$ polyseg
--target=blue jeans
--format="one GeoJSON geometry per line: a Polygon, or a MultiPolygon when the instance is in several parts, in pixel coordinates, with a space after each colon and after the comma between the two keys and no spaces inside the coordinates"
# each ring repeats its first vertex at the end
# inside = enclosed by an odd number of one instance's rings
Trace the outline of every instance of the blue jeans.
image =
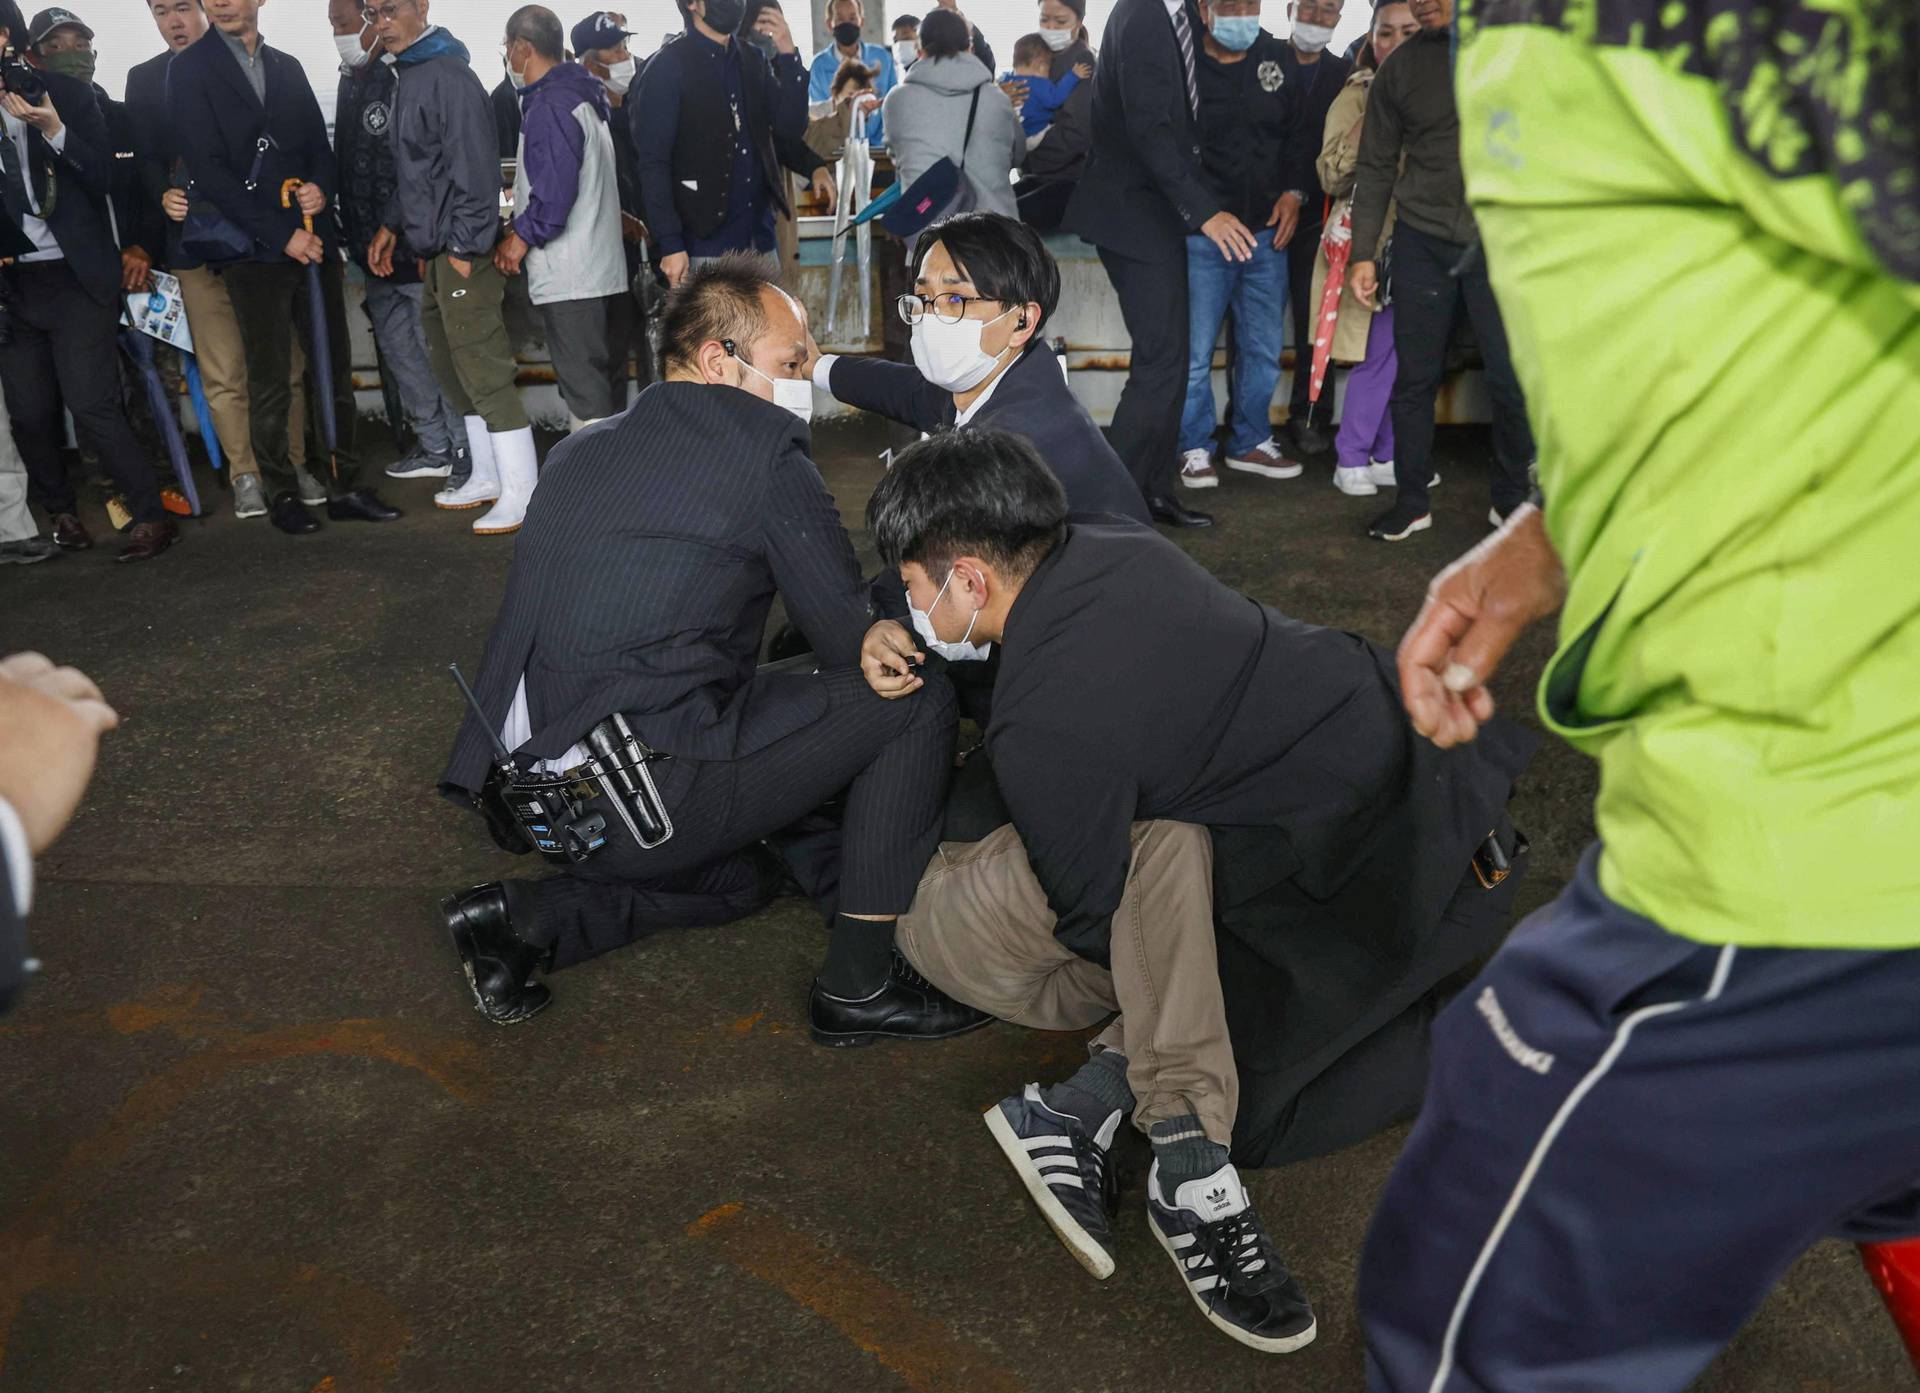
{"type": "Polygon", "coordinates": [[[1256,229],[1256,248],[1250,262],[1228,262],[1210,238],[1198,234],[1187,236],[1190,368],[1180,431],[1180,449],[1210,448],[1216,420],[1211,378],[1213,349],[1229,306],[1235,315],[1235,350],[1232,368],[1232,414],[1227,453],[1243,454],[1271,437],[1270,408],[1280,377],[1285,334],[1284,313],[1288,289],[1287,253],[1273,250],[1270,234],[1256,229]]]}

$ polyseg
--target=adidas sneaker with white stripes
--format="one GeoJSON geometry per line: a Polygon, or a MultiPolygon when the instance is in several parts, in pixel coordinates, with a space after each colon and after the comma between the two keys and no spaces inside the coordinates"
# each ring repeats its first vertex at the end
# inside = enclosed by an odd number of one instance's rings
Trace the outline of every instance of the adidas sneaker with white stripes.
{"type": "Polygon", "coordinates": [[[1036,1084],[1028,1083],[1021,1094],[1005,1098],[984,1114],[987,1126],[1051,1228],[1075,1257],[1097,1278],[1105,1279],[1114,1272],[1113,1243],[1110,1219],[1117,1206],[1117,1182],[1111,1164],[1111,1149],[1122,1115],[1116,1109],[1092,1137],[1077,1119],[1047,1107],[1036,1084]]]}
{"type": "Polygon", "coordinates": [[[1181,1273],[1189,1294],[1210,1322],[1237,1341],[1262,1352],[1285,1353],[1302,1348],[1315,1338],[1316,1324],[1308,1299],[1283,1265],[1276,1247],[1265,1231],[1232,1165],[1226,1165],[1209,1176],[1180,1184],[1171,1205],[1163,1203],[1158,1161],[1150,1169],[1147,1188],[1150,1227],[1181,1273]]]}

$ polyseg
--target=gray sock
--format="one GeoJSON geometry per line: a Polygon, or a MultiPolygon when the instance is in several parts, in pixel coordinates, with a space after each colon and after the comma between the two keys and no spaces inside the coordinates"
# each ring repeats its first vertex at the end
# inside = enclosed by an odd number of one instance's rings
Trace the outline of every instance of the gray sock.
{"type": "Polygon", "coordinates": [[[1128,1115],[1134,1106],[1134,1098],[1126,1081],[1127,1062],[1124,1056],[1113,1050],[1100,1050],[1069,1080],[1041,1089],[1041,1097],[1048,1107],[1077,1119],[1090,1136],[1095,1136],[1115,1110],[1128,1115]]]}
{"type": "Polygon", "coordinates": [[[1208,1138],[1197,1116],[1190,1114],[1153,1124],[1149,1134],[1154,1156],[1158,1165],[1162,1202],[1171,1205],[1180,1184],[1214,1174],[1229,1162],[1228,1149],[1208,1138]]]}

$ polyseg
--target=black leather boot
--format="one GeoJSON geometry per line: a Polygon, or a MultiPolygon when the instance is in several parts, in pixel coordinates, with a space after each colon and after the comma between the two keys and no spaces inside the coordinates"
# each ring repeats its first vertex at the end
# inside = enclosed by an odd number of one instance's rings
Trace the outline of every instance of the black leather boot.
{"type": "Polygon", "coordinates": [[[512,923],[505,886],[497,882],[471,888],[442,902],[442,909],[447,929],[460,958],[478,1011],[492,1023],[507,1025],[525,1021],[550,1004],[551,994],[544,985],[534,980],[535,971],[546,967],[551,957],[550,947],[529,942],[516,931],[512,923]]]}

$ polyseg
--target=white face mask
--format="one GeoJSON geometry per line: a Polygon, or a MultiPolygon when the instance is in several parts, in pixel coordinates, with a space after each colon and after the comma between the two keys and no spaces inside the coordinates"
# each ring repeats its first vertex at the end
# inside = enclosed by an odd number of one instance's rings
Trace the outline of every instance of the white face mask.
{"type": "Polygon", "coordinates": [[[371,56],[371,51],[361,46],[364,29],[359,33],[348,35],[335,35],[334,39],[343,67],[356,69],[364,65],[371,56]]]}
{"type": "Polygon", "coordinates": [[[523,88],[526,84],[526,79],[523,73],[512,69],[509,61],[506,70],[507,77],[513,89],[518,90],[523,88]]]}
{"type": "Polygon", "coordinates": [[[942,322],[929,310],[912,329],[911,348],[915,366],[928,381],[951,393],[965,392],[980,384],[993,372],[1002,355],[987,354],[980,344],[984,327],[1012,313],[1016,307],[1011,307],[989,320],[964,319],[952,324],[942,322]]]}
{"type": "Polygon", "coordinates": [[[1293,45],[1302,52],[1315,53],[1322,51],[1329,45],[1334,36],[1334,29],[1330,26],[1305,24],[1296,21],[1291,28],[1290,39],[1293,45]]]}
{"type": "Polygon", "coordinates": [[[772,402],[793,413],[803,421],[810,422],[813,414],[814,402],[811,382],[803,379],[773,379],[737,354],[733,355],[742,367],[769,382],[773,388],[772,402]]]}
{"type": "Polygon", "coordinates": [[[912,63],[916,60],[918,53],[917,40],[901,40],[895,42],[893,46],[894,55],[898,64],[903,67],[912,63]]]}
{"type": "Polygon", "coordinates": [[[951,582],[954,573],[951,569],[929,610],[923,611],[913,607],[909,600],[909,612],[916,634],[928,648],[950,662],[987,660],[991,653],[991,644],[973,645],[968,640],[979,615],[975,610],[960,641],[946,641],[938,638],[932,625],[931,610],[937,608],[951,582]]]}
{"type": "Polygon", "coordinates": [[[1063,51],[1072,45],[1077,35],[1077,29],[1054,29],[1042,28],[1037,31],[1051,51],[1058,53],[1063,51]]]}
{"type": "Polygon", "coordinates": [[[626,59],[608,66],[608,75],[603,81],[608,90],[615,95],[623,96],[628,92],[636,73],[636,61],[631,56],[626,59]]]}

